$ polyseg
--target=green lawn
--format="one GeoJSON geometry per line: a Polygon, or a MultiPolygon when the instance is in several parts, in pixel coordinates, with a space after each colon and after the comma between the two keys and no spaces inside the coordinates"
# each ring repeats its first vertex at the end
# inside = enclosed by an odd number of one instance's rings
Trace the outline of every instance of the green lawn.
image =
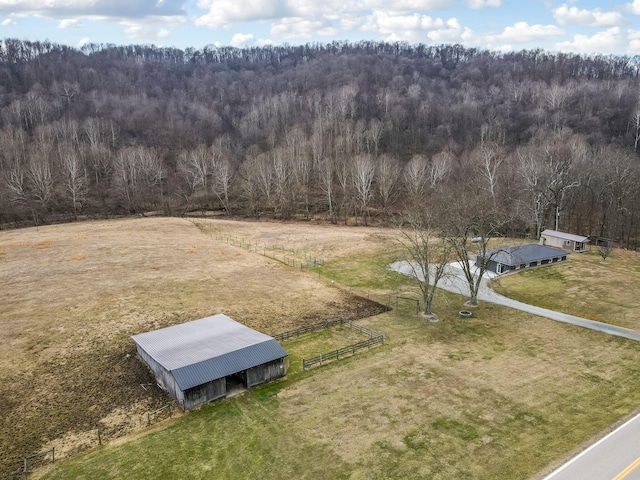
{"type": "Polygon", "coordinates": [[[596,252],[570,254],[568,262],[531,269],[501,277],[493,283],[494,289],[507,296],[527,303],[595,320],[640,330],[640,297],[637,293],[640,282],[640,254],[617,250],[604,263],[596,252]]]}

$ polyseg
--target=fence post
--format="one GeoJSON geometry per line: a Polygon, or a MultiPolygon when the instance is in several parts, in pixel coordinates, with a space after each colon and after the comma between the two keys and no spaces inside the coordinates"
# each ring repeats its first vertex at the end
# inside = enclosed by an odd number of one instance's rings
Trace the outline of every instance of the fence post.
{"type": "Polygon", "coordinates": [[[98,441],[100,446],[102,445],[101,438],[101,436],[100,429],[97,429],[98,441]]]}

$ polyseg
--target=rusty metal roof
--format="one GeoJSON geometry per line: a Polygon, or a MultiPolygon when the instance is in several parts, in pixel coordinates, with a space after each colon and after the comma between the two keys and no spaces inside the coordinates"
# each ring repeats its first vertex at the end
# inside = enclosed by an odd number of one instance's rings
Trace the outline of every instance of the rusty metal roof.
{"type": "Polygon", "coordinates": [[[213,316],[137,335],[132,337],[136,344],[164,368],[172,373],[180,389],[184,390],[287,356],[287,354],[275,339],[241,324],[222,314],[213,316]]]}

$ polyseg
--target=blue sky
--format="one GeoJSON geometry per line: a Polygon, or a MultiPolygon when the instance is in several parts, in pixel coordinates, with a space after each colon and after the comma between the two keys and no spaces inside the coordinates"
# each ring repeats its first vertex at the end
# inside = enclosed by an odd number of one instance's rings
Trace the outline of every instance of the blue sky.
{"type": "Polygon", "coordinates": [[[46,40],[78,47],[88,42],[122,44],[140,43],[181,48],[230,45],[238,47],[271,44],[366,40],[402,41],[430,44],[455,43],[501,51],[541,48],[546,50],[590,54],[640,55],[640,0],[387,0],[23,0],[0,0],[0,37],[33,40],[46,40]]]}

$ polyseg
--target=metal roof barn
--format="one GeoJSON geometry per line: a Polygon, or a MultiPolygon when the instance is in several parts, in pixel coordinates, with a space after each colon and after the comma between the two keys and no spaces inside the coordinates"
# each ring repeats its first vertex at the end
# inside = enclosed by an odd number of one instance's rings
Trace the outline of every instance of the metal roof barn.
{"type": "Polygon", "coordinates": [[[285,361],[287,354],[274,338],[249,328],[235,321],[223,314],[213,316],[133,336],[139,355],[154,373],[159,383],[168,390],[184,410],[188,410],[213,400],[226,396],[230,385],[249,387],[285,376],[287,365],[285,361]]]}

